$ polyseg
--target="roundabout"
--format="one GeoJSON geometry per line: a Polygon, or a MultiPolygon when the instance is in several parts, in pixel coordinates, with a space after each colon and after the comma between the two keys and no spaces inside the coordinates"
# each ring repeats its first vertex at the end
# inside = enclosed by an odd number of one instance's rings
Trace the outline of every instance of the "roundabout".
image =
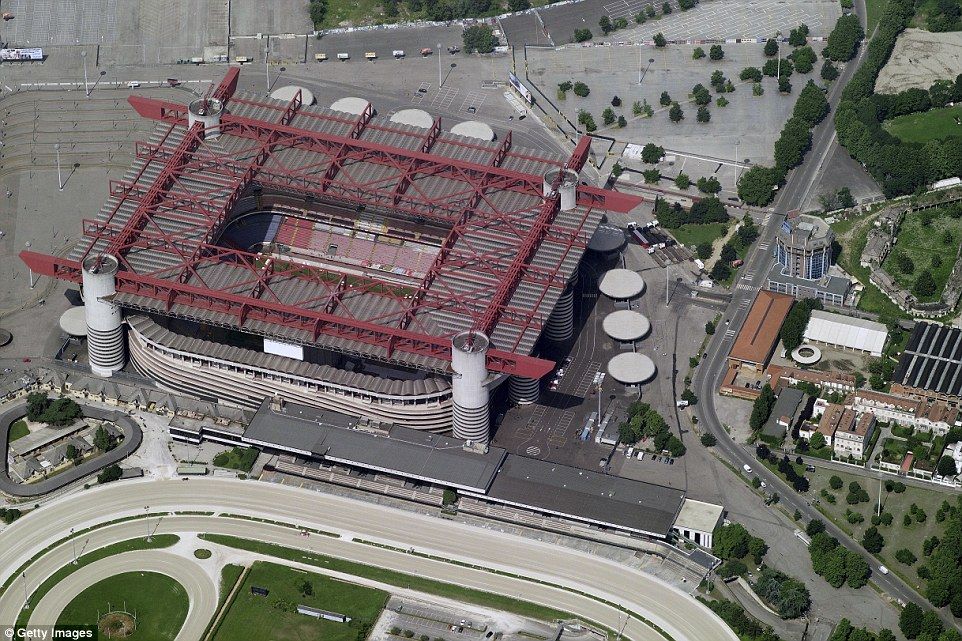
{"type": "MultiPolygon", "coordinates": [[[[623,636],[634,641],[719,641],[737,638],[721,619],[689,595],[641,571],[570,548],[369,503],[277,484],[223,479],[192,479],[190,483],[172,480],[120,482],[60,498],[0,531],[0,578],[5,588],[0,597],[0,622],[16,621],[24,603],[24,593],[32,593],[41,582],[72,563],[74,546],[90,550],[152,534],[210,533],[274,544],[514,598],[561,610],[615,630],[625,626],[623,636]],[[316,528],[319,533],[306,538],[298,528],[316,528]],[[80,533],[73,541],[62,539],[71,528],[80,533]]],[[[30,624],[52,625],[71,598],[93,584],[117,573],[151,570],[171,576],[186,589],[191,607],[177,639],[200,638],[219,599],[216,584],[192,554],[193,544],[184,556],[160,550],[119,554],[80,568],[47,592],[30,615],[30,624]]]]}

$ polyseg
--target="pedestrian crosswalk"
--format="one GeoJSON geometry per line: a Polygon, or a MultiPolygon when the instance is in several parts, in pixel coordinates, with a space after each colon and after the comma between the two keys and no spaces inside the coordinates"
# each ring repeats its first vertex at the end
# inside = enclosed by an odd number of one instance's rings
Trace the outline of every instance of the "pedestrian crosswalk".
{"type": "Polygon", "coordinates": [[[725,332],[725,337],[728,338],[733,338],[736,334],[735,330],[730,329],[725,332]]]}

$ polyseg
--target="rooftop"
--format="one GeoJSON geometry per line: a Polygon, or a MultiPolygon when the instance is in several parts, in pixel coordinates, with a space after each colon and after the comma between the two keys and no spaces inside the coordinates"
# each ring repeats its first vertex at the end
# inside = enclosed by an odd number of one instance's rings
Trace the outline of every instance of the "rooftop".
{"type": "Polygon", "coordinates": [[[906,386],[918,388],[954,397],[962,397],[962,329],[928,322],[920,322],[915,325],[905,349],[902,353],[893,379],[906,386]]]}
{"type": "Polygon", "coordinates": [[[630,211],[641,198],[579,183],[573,208],[562,210],[557,190],[544,196],[544,174],[565,167],[580,172],[590,155],[590,139],[583,138],[570,156],[516,146],[509,130],[490,142],[453,134],[435,117],[428,128],[379,118],[366,100],[341,100],[330,107],[307,105],[298,91],[288,103],[237,91],[238,71],[233,67],[209,97],[225,105],[218,129],[205,132],[199,123],[189,128],[186,105],[134,95],[128,100],[141,117],[158,121],[150,140],[137,144],[135,161],[120,180],[111,182],[108,199],[95,220],[84,220],[81,242],[68,258],[25,251],[20,256],[37,273],[79,283],[83,258],[115,255],[120,264],[114,301],[124,308],[170,315],[295,343],[439,373],[449,373],[450,337],[471,328],[487,334],[495,347],[486,356],[491,371],[539,377],[552,369],[553,363],[529,355],[605,211],[630,211]],[[299,246],[295,256],[273,250],[298,243],[270,244],[262,254],[220,243],[219,236],[237,214],[256,211],[266,198],[268,213],[322,222],[326,234],[343,231],[345,238],[367,237],[367,263],[345,265],[334,244],[299,246]],[[377,251],[424,243],[408,229],[413,225],[438,231],[427,239],[438,255],[423,273],[377,258],[377,251]]]}
{"type": "Polygon", "coordinates": [[[888,335],[888,329],[884,324],[864,319],[847,316],[822,310],[813,310],[808,324],[804,333],[804,337],[809,340],[842,346],[871,353],[877,356],[881,355],[888,335]]]}
{"type": "Polygon", "coordinates": [[[607,369],[612,378],[626,385],[636,385],[648,381],[655,375],[656,369],[652,359],[645,355],[634,352],[625,352],[616,355],[610,359],[607,369]]]}
{"type": "Polygon", "coordinates": [[[807,395],[799,389],[787,387],[780,392],[773,407],[771,414],[762,429],[762,433],[770,437],[779,438],[785,436],[787,427],[778,423],[787,417],[789,426],[794,422],[803,407],[807,395]]]}
{"type": "Polygon", "coordinates": [[[647,317],[638,312],[631,310],[619,310],[607,315],[603,320],[603,328],[606,334],[613,339],[624,342],[634,341],[642,338],[650,332],[651,324],[647,317]]]}
{"type": "Polygon", "coordinates": [[[466,450],[463,441],[396,426],[380,429],[375,426],[365,427],[358,419],[341,414],[290,403],[281,410],[271,409],[269,401],[265,401],[244,433],[245,442],[320,458],[364,469],[383,472],[481,493],[487,490],[506,454],[502,448],[490,447],[484,454],[466,450]]]}
{"type": "Polygon", "coordinates": [[[777,344],[781,326],[794,301],[793,297],[773,292],[762,290],[758,294],[740,331],[731,349],[730,358],[747,363],[764,365],[777,344]]]}
{"type": "Polygon", "coordinates": [[[508,455],[487,495],[488,499],[516,506],[531,507],[546,512],[563,516],[572,515],[594,523],[661,537],[667,536],[680,509],[685,494],[681,490],[515,455],[508,455]]]}
{"type": "Polygon", "coordinates": [[[599,288],[602,293],[610,298],[618,300],[630,299],[641,295],[645,289],[645,281],[638,273],[631,270],[618,268],[607,271],[602,277],[599,283],[599,288]]]}
{"type": "Polygon", "coordinates": [[[689,498],[685,498],[675,523],[675,527],[704,532],[712,532],[720,521],[724,512],[723,506],[695,500],[689,498]]]}

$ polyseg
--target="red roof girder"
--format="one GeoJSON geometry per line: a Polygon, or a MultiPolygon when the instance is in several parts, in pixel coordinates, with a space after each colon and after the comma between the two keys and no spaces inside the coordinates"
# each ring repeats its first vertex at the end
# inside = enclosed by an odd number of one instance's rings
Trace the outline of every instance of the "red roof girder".
{"type": "MultiPolygon", "coordinates": [[[[321,335],[337,337],[387,349],[389,343],[398,351],[450,362],[451,349],[450,338],[430,336],[359,320],[342,318],[325,312],[302,309],[221,291],[214,291],[188,284],[142,276],[128,271],[118,271],[116,278],[116,291],[165,302],[169,308],[176,304],[228,314],[237,318],[254,319],[270,324],[311,332],[315,341],[321,335]]],[[[540,378],[552,370],[555,363],[525,355],[494,349],[487,351],[487,368],[492,371],[534,378],[540,378]]],[[[35,273],[77,283],[81,282],[81,265],[80,261],[23,250],[19,257],[35,273]]]]}

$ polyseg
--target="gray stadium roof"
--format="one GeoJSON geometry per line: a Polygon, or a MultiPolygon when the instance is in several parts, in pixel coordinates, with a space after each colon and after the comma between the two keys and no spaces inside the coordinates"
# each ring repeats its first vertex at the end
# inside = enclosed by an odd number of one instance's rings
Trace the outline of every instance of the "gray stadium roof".
{"type": "Polygon", "coordinates": [[[631,310],[618,310],[606,316],[603,320],[603,329],[608,336],[617,341],[626,342],[638,340],[648,334],[651,328],[651,323],[645,316],[638,312],[631,310]]]}
{"type": "Polygon", "coordinates": [[[644,279],[637,273],[631,270],[618,268],[610,270],[603,275],[599,283],[599,288],[602,293],[612,299],[621,300],[634,298],[644,292],[645,286],[644,279]]]}
{"type": "Polygon", "coordinates": [[[500,503],[531,508],[558,515],[570,516],[594,523],[664,538],[670,532],[685,495],[681,490],[515,455],[507,455],[486,497],[500,503]]]}
{"type": "Polygon", "coordinates": [[[608,363],[608,373],[616,380],[627,385],[636,385],[650,380],[655,374],[656,369],[652,359],[647,356],[633,352],[625,352],[614,356],[608,363]]]}
{"type": "Polygon", "coordinates": [[[490,447],[485,454],[465,451],[463,441],[396,426],[386,431],[361,429],[357,419],[344,415],[290,403],[281,411],[272,410],[269,402],[265,401],[246,430],[242,440],[255,444],[306,455],[312,454],[320,458],[361,468],[483,493],[487,490],[506,454],[502,448],[490,447]]]}
{"type": "Polygon", "coordinates": [[[72,336],[87,336],[87,329],[85,313],[85,306],[76,306],[67,309],[60,317],[59,324],[62,331],[72,336]]]}

